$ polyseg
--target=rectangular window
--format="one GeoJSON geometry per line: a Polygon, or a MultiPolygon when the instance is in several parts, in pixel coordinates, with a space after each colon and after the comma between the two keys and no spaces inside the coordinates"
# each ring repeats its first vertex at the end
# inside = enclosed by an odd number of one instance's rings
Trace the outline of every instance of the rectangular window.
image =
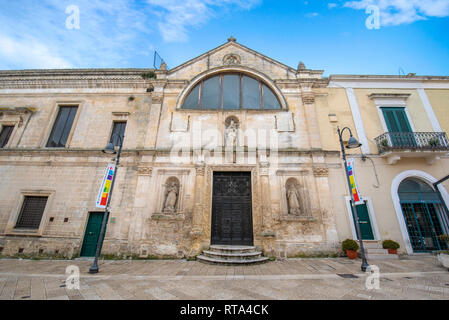
{"type": "Polygon", "coordinates": [[[46,147],[65,147],[77,112],[78,106],[63,106],[65,107],[60,107],[59,112],[54,125],[48,141],[46,147]]]}
{"type": "Polygon", "coordinates": [[[119,146],[120,144],[120,139],[121,137],[122,145],[123,143],[124,135],[126,127],[126,122],[114,122],[113,127],[109,143],[113,143],[114,146],[119,146]],[[117,136],[120,136],[120,138],[119,137],[117,136]]]}
{"type": "Polygon", "coordinates": [[[4,148],[7,145],[11,135],[14,128],[14,126],[3,126],[0,135],[0,148],[4,148]]]}
{"type": "Polygon", "coordinates": [[[42,218],[47,201],[48,197],[46,196],[25,196],[22,206],[20,214],[15,228],[38,229],[42,218]]]}
{"type": "Polygon", "coordinates": [[[387,127],[390,133],[390,137],[391,141],[393,147],[405,147],[409,146],[412,147],[417,145],[416,141],[410,124],[404,107],[396,108],[388,107],[382,107],[382,110],[387,127]]]}

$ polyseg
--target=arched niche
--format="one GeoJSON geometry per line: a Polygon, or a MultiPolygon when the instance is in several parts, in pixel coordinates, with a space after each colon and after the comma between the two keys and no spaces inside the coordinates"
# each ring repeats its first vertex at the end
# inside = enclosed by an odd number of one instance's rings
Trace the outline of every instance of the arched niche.
{"type": "Polygon", "coordinates": [[[162,207],[162,213],[167,214],[176,214],[178,211],[179,200],[180,190],[180,183],[177,177],[169,177],[166,181],[164,188],[164,199],[162,207]]]}

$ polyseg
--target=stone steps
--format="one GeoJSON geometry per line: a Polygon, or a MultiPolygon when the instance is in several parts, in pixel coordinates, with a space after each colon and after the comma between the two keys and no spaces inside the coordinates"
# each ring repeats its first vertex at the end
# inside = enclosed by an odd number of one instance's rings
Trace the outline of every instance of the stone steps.
{"type": "Polygon", "coordinates": [[[400,257],[396,254],[388,254],[388,252],[385,254],[368,253],[367,252],[366,257],[368,260],[389,260],[393,259],[398,260],[399,258],[400,257]]]}
{"type": "Polygon", "coordinates": [[[262,252],[256,251],[256,247],[244,246],[233,246],[213,245],[207,250],[203,251],[202,255],[198,256],[197,260],[204,263],[224,265],[249,265],[263,263],[268,261],[269,259],[265,257],[262,257],[262,252]]]}
{"type": "Polygon", "coordinates": [[[367,240],[363,241],[363,245],[364,243],[366,257],[367,259],[378,260],[399,259],[399,255],[393,255],[388,253],[388,250],[382,248],[382,246],[381,241],[374,240],[372,241],[366,241],[367,240]]]}
{"type": "Polygon", "coordinates": [[[363,240],[363,244],[365,249],[381,249],[382,247],[381,242],[376,240],[363,240]]]}

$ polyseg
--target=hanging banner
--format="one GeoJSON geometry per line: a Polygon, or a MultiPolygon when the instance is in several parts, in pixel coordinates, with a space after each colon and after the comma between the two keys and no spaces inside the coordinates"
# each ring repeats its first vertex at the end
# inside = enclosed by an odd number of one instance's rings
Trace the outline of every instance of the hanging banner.
{"type": "Polygon", "coordinates": [[[351,191],[355,202],[355,205],[363,204],[363,200],[362,202],[360,198],[360,193],[359,193],[356,181],[354,167],[355,162],[354,159],[348,159],[347,163],[348,169],[348,173],[351,187],[351,191]]]}
{"type": "Polygon", "coordinates": [[[115,172],[115,164],[109,164],[106,170],[100,190],[97,198],[96,205],[97,208],[106,208],[107,201],[110,195],[111,188],[112,182],[115,172]]]}

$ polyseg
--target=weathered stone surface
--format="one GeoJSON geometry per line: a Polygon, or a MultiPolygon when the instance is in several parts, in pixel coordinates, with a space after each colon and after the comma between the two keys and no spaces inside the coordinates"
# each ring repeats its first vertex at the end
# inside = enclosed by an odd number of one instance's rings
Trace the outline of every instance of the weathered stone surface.
{"type": "MultiPolygon", "coordinates": [[[[94,206],[106,166],[113,161],[111,156],[100,152],[110,140],[113,122],[127,121],[122,155],[112,199],[103,252],[120,256],[167,256],[180,258],[195,255],[211,244],[213,172],[251,172],[252,209],[254,245],[268,255],[281,257],[292,256],[305,252],[337,251],[341,240],[352,236],[345,200],[347,187],[341,162],[336,125],[354,127],[354,121],[344,88],[329,88],[329,79],[322,79],[322,71],[306,69],[303,64],[296,70],[239,44],[233,40],[171,70],[155,70],[158,79],[142,79],[146,69],[0,71],[0,125],[15,125],[14,130],[6,147],[0,151],[0,246],[3,255],[43,253],[71,257],[80,254],[90,212],[100,211],[94,206]],[[229,72],[247,74],[264,82],[277,96],[283,110],[182,110],[181,106],[189,92],[196,84],[210,76],[229,72]],[[49,199],[38,230],[15,229],[25,195],[46,195],[49,199]],[[60,106],[79,106],[65,148],[45,148],[60,106]],[[289,181],[295,181],[300,207],[298,216],[290,214],[286,188],[289,181]],[[167,184],[177,179],[176,202],[172,194],[169,208],[165,207],[167,184]],[[232,132],[232,145],[226,144],[231,119],[236,125],[232,132]]],[[[401,231],[391,200],[390,181],[403,171],[429,167],[418,160],[401,159],[402,166],[385,168],[384,160],[372,157],[376,168],[382,167],[379,178],[383,185],[373,188],[373,168],[357,159],[359,182],[364,194],[380,199],[375,205],[381,237],[401,241],[401,231]]],[[[371,140],[382,131],[381,124],[373,122],[378,115],[370,94],[395,94],[392,89],[355,90],[371,140]]],[[[420,95],[408,88],[411,113],[417,119],[425,119],[425,113],[416,102],[420,95]]],[[[447,159],[443,158],[427,170],[434,177],[444,177],[447,159]]],[[[444,105],[437,92],[432,92],[429,99],[444,105]]],[[[420,129],[429,131],[430,122],[417,122],[420,129]]]]}

